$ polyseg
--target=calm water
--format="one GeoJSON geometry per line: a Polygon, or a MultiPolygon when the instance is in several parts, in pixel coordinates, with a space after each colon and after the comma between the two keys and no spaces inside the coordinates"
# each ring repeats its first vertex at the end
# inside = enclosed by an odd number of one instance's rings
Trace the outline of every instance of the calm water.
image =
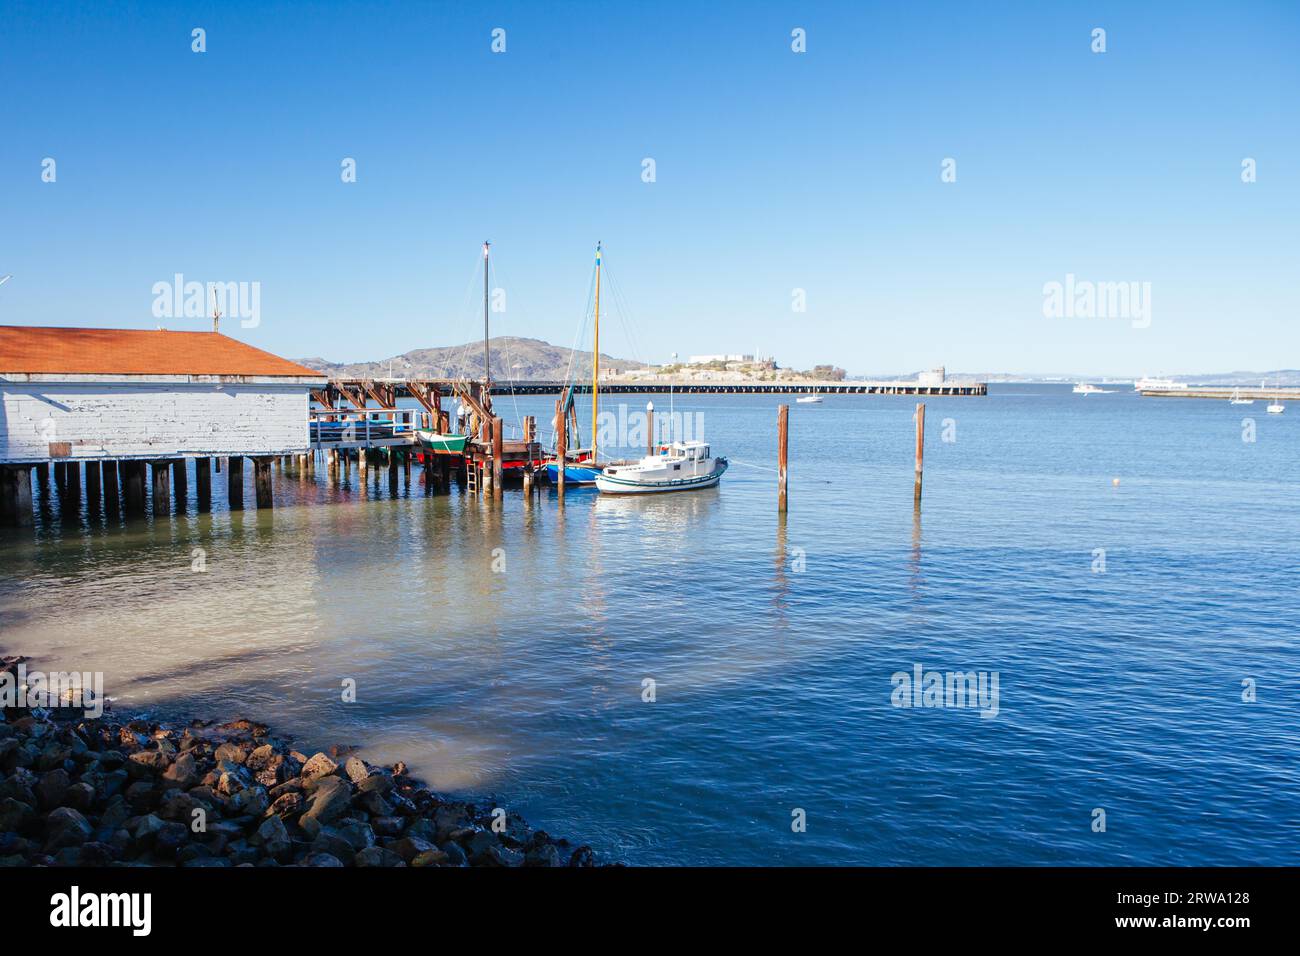
{"type": "MultiPolygon", "coordinates": [[[[626,501],[573,492],[562,510],[548,493],[529,506],[515,490],[498,510],[459,494],[427,497],[417,482],[390,495],[386,471],[369,490],[330,488],[322,467],[310,485],[279,474],[275,513],[225,513],[223,474],[214,484],[216,513],[110,527],[49,521],[35,533],[0,530],[0,647],[50,669],[101,670],[118,708],[171,716],[259,716],[309,746],[359,743],[373,760],[403,760],[436,787],[492,797],[543,827],[631,863],[748,864],[1298,864],[1300,811],[1300,579],[1294,543],[1300,530],[1300,407],[1280,417],[1223,402],[1070,395],[1068,387],[994,386],[988,399],[929,399],[924,515],[912,511],[912,399],[845,396],[791,409],[791,508],[784,526],[775,513],[775,397],[678,396],[677,408],[704,412],[705,436],[735,463],[718,490],[626,501]],[[891,674],[925,669],[999,672],[999,712],[892,707],[891,674]],[[340,703],[342,679],[357,680],[358,702],[340,703]],[[1091,832],[1093,808],[1105,808],[1107,833],[1091,832]],[[1257,441],[1242,442],[1244,416],[1256,419],[1257,441]],[[807,832],[791,832],[793,809],[807,812],[807,832]],[[1244,678],[1256,680],[1258,701],[1242,702],[1244,678]],[[656,702],[642,702],[643,679],[656,681],[656,702]],[[204,549],[207,572],[191,571],[195,549],[204,549]],[[1105,573],[1093,573],[1096,548],[1105,549],[1105,573]]],[[[518,413],[547,418],[553,398],[518,399],[518,413]]],[[[517,403],[501,397],[497,409],[511,421],[517,403]]]]}

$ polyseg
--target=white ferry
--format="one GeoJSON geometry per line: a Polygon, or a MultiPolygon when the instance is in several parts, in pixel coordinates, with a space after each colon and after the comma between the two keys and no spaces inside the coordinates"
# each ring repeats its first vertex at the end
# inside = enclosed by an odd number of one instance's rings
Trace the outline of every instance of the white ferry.
{"type": "Polygon", "coordinates": [[[1134,390],[1138,392],[1147,391],[1161,391],[1184,390],[1189,387],[1187,383],[1179,382],[1166,378],[1155,378],[1143,377],[1135,382],[1134,390]]]}

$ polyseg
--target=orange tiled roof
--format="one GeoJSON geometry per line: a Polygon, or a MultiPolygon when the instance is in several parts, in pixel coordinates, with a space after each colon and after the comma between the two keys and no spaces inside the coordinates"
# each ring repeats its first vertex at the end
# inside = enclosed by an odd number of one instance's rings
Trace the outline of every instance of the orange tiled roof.
{"type": "Polygon", "coordinates": [[[307,376],[324,377],[321,372],[302,366],[218,333],[185,331],[0,326],[0,373],[179,375],[307,376]]]}

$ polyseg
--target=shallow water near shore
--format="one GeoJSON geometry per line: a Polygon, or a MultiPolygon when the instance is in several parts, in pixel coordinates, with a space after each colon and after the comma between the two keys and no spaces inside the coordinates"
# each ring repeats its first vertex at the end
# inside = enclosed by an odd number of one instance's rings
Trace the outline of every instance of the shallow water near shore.
{"type": "MultiPolygon", "coordinates": [[[[459,493],[431,496],[374,468],[369,489],[333,487],[320,465],[313,480],[278,474],[274,512],[227,512],[224,475],[214,475],[214,512],[114,524],[61,520],[53,500],[35,530],[0,529],[0,650],[32,656],[31,668],[101,671],[117,710],[212,718],[255,717],[310,748],[355,743],[375,762],[403,761],[435,788],[491,797],[552,834],[591,844],[603,857],[638,864],[1300,864],[1294,833],[1300,818],[1300,576],[1294,543],[1300,530],[1300,408],[1279,416],[1215,401],[1072,395],[1068,386],[992,386],[988,398],[928,399],[924,508],[912,511],[912,398],[833,396],[812,407],[778,396],[676,396],[676,410],[702,412],[706,438],[734,463],[719,489],[626,500],[573,491],[562,508],[549,490],[531,502],[512,489],[499,508],[459,493]],[[893,706],[893,674],[924,670],[999,672],[997,710],[893,706]],[[775,514],[775,406],[791,401],[791,505],[784,523],[775,514]],[[346,678],[356,680],[356,703],[340,702],[346,678]],[[793,811],[806,812],[807,832],[791,832],[793,811]],[[1242,442],[1244,417],[1255,419],[1256,441],[1242,442]],[[1094,809],[1105,809],[1106,832],[1093,832],[1094,809]],[[1258,699],[1241,699],[1248,678],[1258,699]]],[[[500,397],[497,412],[548,419],[553,397],[500,397]]],[[[646,397],[616,396],[609,403],[642,410],[646,397]]]]}

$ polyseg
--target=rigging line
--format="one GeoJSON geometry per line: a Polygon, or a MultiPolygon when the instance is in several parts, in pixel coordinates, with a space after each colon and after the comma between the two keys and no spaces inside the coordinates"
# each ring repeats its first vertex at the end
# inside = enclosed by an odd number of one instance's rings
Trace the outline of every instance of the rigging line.
{"type": "MultiPolygon", "coordinates": [[[[730,456],[727,459],[730,464],[736,464],[779,475],[779,469],[774,467],[747,462],[730,456]]],[[[830,484],[833,483],[828,479],[804,478],[806,477],[790,475],[790,480],[799,480],[807,482],[830,484]]]]}
{"type": "Polygon", "coordinates": [[[620,325],[628,342],[629,347],[633,354],[633,359],[639,364],[646,364],[640,342],[622,286],[615,272],[606,266],[611,290],[613,294],[615,310],[618,314],[620,325]]]}
{"type": "Polygon", "coordinates": [[[462,298],[460,313],[460,331],[465,340],[457,357],[453,351],[454,361],[448,369],[449,376],[454,379],[464,379],[468,377],[463,374],[458,374],[457,369],[463,370],[466,365],[470,340],[469,336],[464,336],[464,330],[471,307],[473,291],[476,283],[480,259],[476,255],[462,298]]]}
{"type": "MultiPolygon", "coordinates": [[[[502,336],[502,350],[504,351],[507,365],[507,380],[516,417],[516,421],[513,427],[515,431],[522,434],[522,418],[520,414],[517,400],[518,396],[514,388],[514,376],[513,363],[507,337],[502,336]]],[[[492,286],[494,290],[499,287],[504,290],[507,286],[499,268],[493,260],[489,260],[489,266],[490,276],[496,280],[496,284],[492,286]]]]}
{"type": "MultiPolygon", "coordinates": [[[[566,386],[574,383],[573,368],[578,347],[584,339],[588,326],[588,320],[591,314],[594,299],[595,277],[595,266],[593,261],[589,278],[589,286],[587,299],[578,328],[573,339],[565,375],[565,382],[566,386]]],[[[558,434],[558,424],[552,432],[552,446],[555,445],[558,434]]],[[[580,444],[575,435],[575,445],[580,444]]]]}

